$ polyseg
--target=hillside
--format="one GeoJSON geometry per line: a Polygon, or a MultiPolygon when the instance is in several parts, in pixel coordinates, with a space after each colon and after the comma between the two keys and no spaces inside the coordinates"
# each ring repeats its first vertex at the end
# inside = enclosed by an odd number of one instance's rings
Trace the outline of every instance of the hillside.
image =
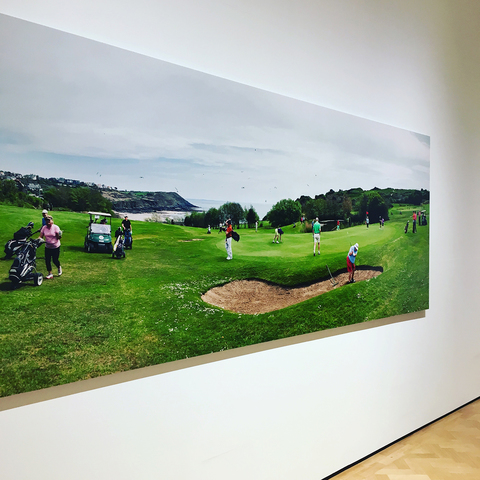
{"type": "Polygon", "coordinates": [[[102,190],[102,196],[111,202],[114,210],[123,212],[134,213],[147,213],[155,211],[161,211],[165,210],[172,211],[191,211],[196,209],[197,207],[181,197],[175,192],[124,192],[112,190],[102,190]]]}
{"type": "Polygon", "coordinates": [[[44,178],[34,174],[23,175],[18,173],[4,171],[0,171],[0,202],[7,202],[13,205],[52,209],[65,208],[75,211],[97,210],[102,211],[114,210],[131,213],[148,213],[156,211],[195,211],[197,207],[184,199],[175,192],[151,192],[119,191],[115,188],[103,185],[71,179],[59,178],[44,178]]]}

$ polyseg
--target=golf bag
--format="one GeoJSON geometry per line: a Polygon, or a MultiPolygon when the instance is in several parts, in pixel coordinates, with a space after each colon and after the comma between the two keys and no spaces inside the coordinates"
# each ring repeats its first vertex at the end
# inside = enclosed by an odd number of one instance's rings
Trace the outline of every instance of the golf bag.
{"type": "Polygon", "coordinates": [[[232,237],[234,241],[238,242],[240,240],[240,236],[236,231],[232,231],[232,237]]]}
{"type": "Polygon", "coordinates": [[[124,235],[124,248],[127,249],[132,249],[133,240],[132,238],[132,234],[130,230],[125,230],[124,235]]]}
{"type": "Polygon", "coordinates": [[[22,227],[21,229],[14,233],[14,239],[10,240],[5,244],[4,251],[6,259],[10,259],[20,251],[25,245],[28,240],[34,233],[38,233],[40,230],[35,231],[37,232],[32,232],[32,229],[35,223],[31,222],[25,227],[22,227]]]}
{"type": "Polygon", "coordinates": [[[36,249],[45,242],[42,238],[38,238],[33,240],[27,240],[19,251],[17,251],[17,255],[9,271],[9,280],[16,284],[20,284],[33,279],[35,286],[40,286],[43,281],[43,275],[36,270],[36,249]]]}
{"type": "Polygon", "coordinates": [[[116,240],[116,241],[113,248],[112,254],[112,258],[125,258],[125,251],[124,238],[121,230],[120,228],[115,232],[116,240]]]}
{"type": "Polygon", "coordinates": [[[408,220],[405,226],[405,229],[404,230],[405,234],[408,232],[409,222],[408,220]]]}

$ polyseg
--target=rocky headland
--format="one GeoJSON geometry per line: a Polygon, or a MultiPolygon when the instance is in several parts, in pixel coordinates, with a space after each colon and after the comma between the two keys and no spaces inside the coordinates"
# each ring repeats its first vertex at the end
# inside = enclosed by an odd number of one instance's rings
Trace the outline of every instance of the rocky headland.
{"type": "Polygon", "coordinates": [[[176,192],[140,192],[130,191],[130,192],[110,190],[103,190],[102,195],[107,199],[112,202],[113,210],[130,213],[146,213],[162,211],[183,212],[195,211],[199,208],[183,198],[176,192]]]}

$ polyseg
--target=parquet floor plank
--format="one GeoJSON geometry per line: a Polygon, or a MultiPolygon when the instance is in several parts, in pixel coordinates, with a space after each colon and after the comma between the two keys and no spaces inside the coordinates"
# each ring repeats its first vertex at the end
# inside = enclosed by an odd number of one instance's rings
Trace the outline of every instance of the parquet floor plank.
{"type": "Polygon", "coordinates": [[[472,403],[415,433],[332,478],[331,480],[480,480],[480,399],[472,403]]]}

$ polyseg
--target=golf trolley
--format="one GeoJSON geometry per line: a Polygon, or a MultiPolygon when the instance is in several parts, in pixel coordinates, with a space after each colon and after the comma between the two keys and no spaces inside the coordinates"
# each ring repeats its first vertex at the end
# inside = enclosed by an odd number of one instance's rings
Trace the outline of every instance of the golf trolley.
{"type": "Polygon", "coordinates": [[[45,243],[45,239],[40,238],[32,240],[27,240],[22,248],[17,252],[17,256],[14,261],[9,271],[9,280],[14,284],[12,285],[17,286],[28,281],[33,280],[35,286],[40,286],[43,281],[43,274],[36,271],[36,251],[39,246],[45,243]]]}
{"type": "Polygon", "coordinates": [[[116,230],[115,235],[116,239],[115,243],[113,247],[112,256],[112,258],[125,258],[126,254],[125,253],[125,244],[124,237],[122,231],[120,227],[116,230]]]}
{"type": "Polygon", "coordinates": [[[29,222],[27,226],[21,228],[16,232],[14,234],[14,238],[6,243],[4,248],[5,258],[10,259],[15,255],[23,248],[30,237],[34,234],[39,232],[40,230],[35,231],[37,232],[31,232],[34,226],[34,222],[29,222]]]}

